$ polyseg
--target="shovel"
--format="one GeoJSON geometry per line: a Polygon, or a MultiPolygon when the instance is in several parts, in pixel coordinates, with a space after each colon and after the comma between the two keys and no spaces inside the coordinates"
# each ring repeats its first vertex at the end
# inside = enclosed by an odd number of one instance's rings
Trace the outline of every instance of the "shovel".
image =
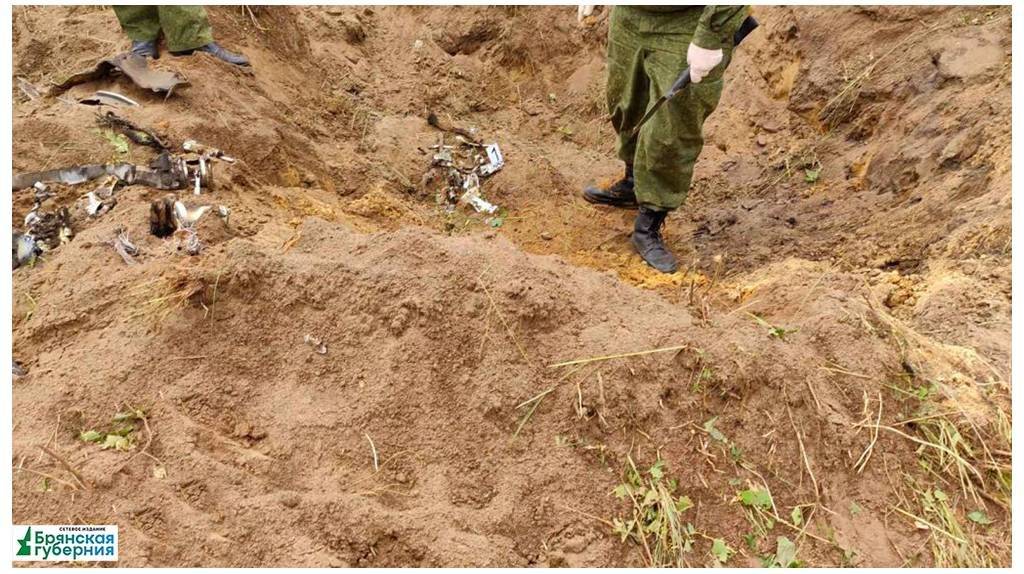
{"type": "MultiPolygon", "coordinates": [[[[675,82],[665,94],[659,98],[649,110],[645,114],[632,132],[631,137],[635,138],[638,134],[641,128],[658,110],[666,102],[671,99],[680,91],[691,83],[690,70],[687,66],[681,73],[675,82]]],[[[752,16],[748,16],[742,23],[735,33],[733,39],[733,45],[738,46],[759,24],[752,16]]]]}

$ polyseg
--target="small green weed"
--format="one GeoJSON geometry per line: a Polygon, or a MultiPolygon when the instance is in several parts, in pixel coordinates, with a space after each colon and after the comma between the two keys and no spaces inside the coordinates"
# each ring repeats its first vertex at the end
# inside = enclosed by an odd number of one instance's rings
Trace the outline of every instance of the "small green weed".
{"type": "Polygon", "coordinates": [[[681,515],[694,505],[688,496],[676,495],[677,481],[665,477],[665,462],[659,459],[646,471],[640,472],[630,457],[624,481],[612,491],[619,499],[631,501],[631,515],[621,519],[613,519],[614,530],[624,541],[631,539],[642,547],[647,565],[653,567],[685,567],[684,554],[691,551],[696,531],[691,523],[683,523],[681,515]]]}
{"type": "Polygon", "coordinates": [[[797,332],[798,328],[790,329],[784,327],[773,325],[762,318],[752,313],[748,312],[747,314],[755,320],[760,325],[766,328],[769,336],[784,341],[786,336],[797,332]]]}
{"type": "Polygon", "coordinates": [[[786,537],[781,536],[777,538],[776,553],[761,557],[762,566],[768,568],[794,568],[801,567],[805,564],[797,558],[797,549],[795,544],[786,537]]]}
{"type": "Polygon", "coordinates": [[[119,412],[112,417],[112,422],[106,430],[100,431],[93,429],[85,430],[79,433],[79,439],[85,442],[99,444],[101,449],[111,449],[126,451],[135,448],[137,441],[137,435],[135,423],[145,419],[145,411],[133,408],[125,412],[119,412]]]}
{"type": "Polygon", "coordinates": [[[739,491],[733,501],[739,502],[743,508],[748,520],[754,528],[753,535],[757,538],[766,538],[775,525],[775,519],[773,518],[774,504],[770,493],[757,487],[752,487],[745,490],[739,491]]]}
{"type": "Polygon", "coordinates": [[[720,564],[726,564],[728,561],[736,552],[735,550],[728,546],[724,539],[718,538],[713,540],[710,552],[713,558],[720,564]]]}

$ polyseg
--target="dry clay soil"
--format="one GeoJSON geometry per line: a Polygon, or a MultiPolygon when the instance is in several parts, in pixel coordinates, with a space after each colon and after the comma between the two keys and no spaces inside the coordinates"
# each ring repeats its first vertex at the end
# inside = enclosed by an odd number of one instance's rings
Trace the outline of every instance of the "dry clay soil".
{"type": "MultiPolygon", "coordinates": [[[[178,193],[188,205],[228,205],[229,220],[208,215],[198,223],[203,252],[190,257],[172,240],[148,235],[149,203],[167,193],[135,185],[120,189],[112,211],[89,219],[76,204],[96,183],[61,187],[43,209],[66,204],[74,215],[74,239],[13,273],[13,356],[28,373],[13,380],[13,506],[15,524],[119,524],[121,566],[643,565],[650,562],[642,543],[616,535],[609,523],[630,516],[631,504],[611,494],[632,460],[642,470],[659,461],[693,506],[681,515],[695,530],[686,565],[713,565],[713,538],[735,550],[729,565],[759,565],[785,535],[805,565],[1009,564],[1010,292],[1010,9],[975,8],[757,8],[762,25],[738,51],[727,77],[722,103],[709,122],[692,192],[666,229],[684,271],[662,276],[645,267],[628,247],[631,212],[588,205],[578,195],[583,185],[620,174],[603,102],[607,18],[580,29],[571,8],[217,8],[209,9],[218,40],[250,56],[252,70],[231,67],[204,55],[157,60],[192,83],[166,99],[114,77],[34,100],[13,89],[14,173],[93,162],[152,160],[152,149],[133,145],[119,153],[95,121],[96,108],[75,103],[99,88],[123,92],[143,105],[115,111],[160,133],[176,146],[191,137],[238,157],[237,164],[217,164],[213,191],[178,193]],[[429,111],[500,144],[507,165],[483,184],[483,195],[502,209],[491,219],[463,207],[445,215],[425,174],[440,133],[424,121],[429,111]],[[79,438],[82,431],[110,429],[115,412],[138,408],[130,450],[105,449],[79,438]],[[750,488],[771,491],[775,526],[758,533],[737,493],[750,488]],[[131,266],[117,255],[110,242],[122,226],[142,251],[131,266]],[[551,368],[557,362],[676,347],[672,350],[551,368]]],[[[128,47],[111,10],[97,7],[16,7],[13,24],[13,73],[41,89],[128,47]]],[[[32,203],[32,190],[14,190],[12,224],[17,231],[32,203]]]]}

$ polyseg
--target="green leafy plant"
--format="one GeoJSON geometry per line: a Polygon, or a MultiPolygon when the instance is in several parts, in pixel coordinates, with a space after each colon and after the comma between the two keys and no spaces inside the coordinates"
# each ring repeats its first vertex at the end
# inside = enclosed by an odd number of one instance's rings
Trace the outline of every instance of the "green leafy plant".
{"type": "Polygon", "coordinates": [[[716,416],[705,422],[702,428],[713,440],[723,445],[727,450],[728,455],[731,460],[736,463],[741,463],[743,455],[743,450],[733,442],[722,432],[718,429],[715,425],[719,417],[716,416]]]}
{"type": "Polygon", "coordinates": [[[736,552],[735,550],[728,546],[724,539],[718,538],[713,540],[711,550],[710,549],[711,554],[718,563],[724,565],[736,552]]]}
{"type": "Polygon", "coordinates": [[[795,526],[802,526],[804,521],[802,510],[799,506],[794,507],[791,513],[791,520],[795,526]]]}
{"type": "Polygon", "coordinates": [[[978,524],[983,525],[987,525],[992,524],[993,521],[988,517],[987,513],[983,510],[975,510],[968,513],[967,516],[968,519],[978,524]]]}
{"type": "Polygon", "coordinates": [[[140,409],[129,409],[128,411],[116,413],[112,418],[111,425],[105,430],[97,430],[93,429],[85,430],[79,433],[79,439],[85,442],[99,444],[101,449],[110,449],[126,451],[135,447],[137,443],[137,436],[135,423],[141,421],[145,418],[145,412],[140,409]]]}
{"type": "Polygon", "coordinates": [[[799,329],[789,329],[784,327],[773,325],[757,315],[748,312],[748,315],[754,319],[758,324],[767,329],[769,337],[775,338],[781,340],[785,340],[786,335],[796,333],[799,329]]]}
{"type": "Polygon", "coordinates": [[[777,537],[777,545],[775,554],[762,557],[762,566],[770,568],[777,568],[775,567],[788,568],[801,567],[805,564],[797,558],[797,549],[794,543],[784,536],[777,537]]]}
{"type": "Polygon", "coordinates": [[[706,433],[713,439],[720,442],[728,442],[727,437],[719,430],[714,426],[719,417],[716,416],[704,423],[703,428],[706,433]]]}
{"type": "Polygon", "coordinates": [[[737,495],[740,502],[746,507],[768,509],[772,509],[772,499],[770,493],[764,490],[753,488],[741,491],[737,495]]]}
{"type": "Polygon", "coordinates": [[[682,521],[682,514],[694,506],[689,497],[676,494],[677,482],[666,477],[665,461],[659,459],[647,471],[639,471],[630,457],[624,480],[612,491],[615,496],[631,503],[631,512],[629,516],[613,519],[614,532],[619,534],[623,541],[632,540],[643,548],[645,561],[652,567],[672,566],[679,567],[685,566],[684,554],[691,551],[695,532],[693,525],[682,521]]]}
{"type": "Polygon", "coordinates": [[[744,509],[748,520],[754,528],[754,535],[759,538],[766,537],[775,525],[773,500],[769,491],[754,487],[739,491],[733,502],[739,502],[744,509]]]}

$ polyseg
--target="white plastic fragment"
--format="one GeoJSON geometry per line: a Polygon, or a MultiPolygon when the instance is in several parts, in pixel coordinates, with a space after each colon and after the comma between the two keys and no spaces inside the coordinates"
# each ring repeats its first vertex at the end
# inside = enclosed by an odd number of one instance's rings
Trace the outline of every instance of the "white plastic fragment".
{"type": "Polygon", "coordinates": [[[304,335],[304,342],[309,345],[313,347],[315,351],[319,354],[324,355],[327,353],[327,347],[325,343],[320,339],[309,334],[304,335]]]}

